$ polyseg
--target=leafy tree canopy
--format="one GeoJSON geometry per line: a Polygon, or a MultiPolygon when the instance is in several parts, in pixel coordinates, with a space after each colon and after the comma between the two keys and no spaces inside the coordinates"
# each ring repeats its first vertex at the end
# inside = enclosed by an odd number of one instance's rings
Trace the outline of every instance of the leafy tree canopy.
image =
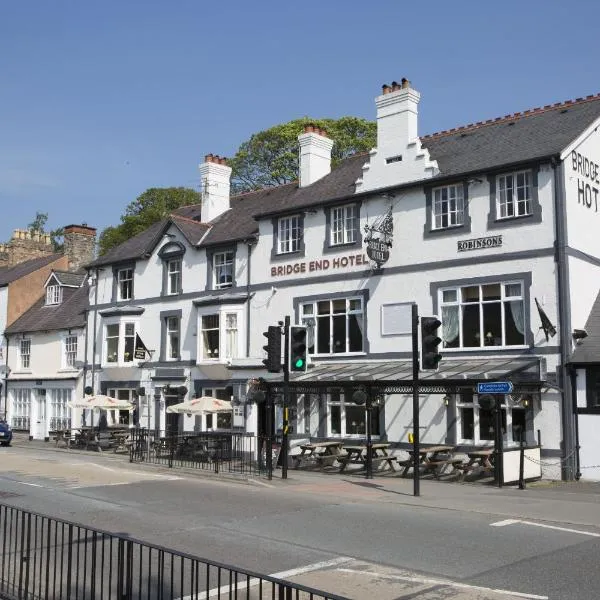
{"type": "MultiPolygon", "coordinates": [[[[48,213],[36,212],[36,215],[34,219],[28,226],[28,230],[32,233],[39,233],[41,234],[46,233],[45,227],[48,219],[48,213]]],[[[54,251],[61,251],[63,247],[63,237],[64,231],[62,227],[49,231],[48,231],[54,251]]]]}
{"type": "Polygon", "coordinates": [[[239,193],[284,184],[298,179],[299,170],[298,157],[298,135],[302,133],[306,124],[312,123],[325,130],[334,141],[332,153],[332,167],[352,154],[368,151],[376,145],[376,123],[359,118],[347,116],[337,119],[311,119],[307,117],[281,124],[255,134],[248,140],[241,144],[235,156],[228,161],[232,169],[232,192],[239,193]]]}
{"type": "Polygon", "coordinates": [[[128,204],[121,218],[121,223],[116,226],[110,226],[103,230],[99,238],[99,254],[104,254],[109,250],[143,231],[153,224],[168,216],[171,212],[181,207],[200,203],[201,199],[200,193],[192,189],[181,187],[173,187],[169,188],[150,188],[143,193],[134,201],[128,204]]]}

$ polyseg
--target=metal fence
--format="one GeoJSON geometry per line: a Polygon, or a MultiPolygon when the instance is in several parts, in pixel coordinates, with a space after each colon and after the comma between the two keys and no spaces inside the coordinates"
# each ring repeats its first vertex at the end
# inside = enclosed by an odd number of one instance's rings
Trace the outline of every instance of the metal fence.
{"type": "Polygon", "coordinates": [[[340,596],[226,565],[96,529],[30,512],[0,503],[0,598],[24,600],[44,599],[57,600],[136,600],[198,600],[212,598],[219,600],[349,600],[340,596]]]}
{"type": "Polygon", "coordinates": [[[182,467],[202,469],[216,472],[245,473],[249,474],[260,471],[256,451],[256,439],[253,435],[240,432],[205,432],[169,433],[162,435],[152,430],[137,428],[131,430],[130,461],[135,462],[145,461],[170,467],[182,467]]]}

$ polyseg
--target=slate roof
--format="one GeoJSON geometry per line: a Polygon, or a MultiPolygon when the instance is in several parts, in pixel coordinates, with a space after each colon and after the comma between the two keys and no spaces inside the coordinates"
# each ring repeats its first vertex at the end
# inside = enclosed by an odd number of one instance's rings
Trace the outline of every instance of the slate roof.
{"type": "Polygon", "coordinates": [[[71,287],[80,287],[86,278],[86,274],[64,271],[53,271],[53,274],[57,280],[60,285],[71,287]]]}
{"type": "Polygon", "coordinates": [[[47,265],[60,258],[61,258],[62,254],[53,254],[47,256],[36,258],[23,262],[12,267],[0,267],[0,287],[5,286],[47,265]]]}
{"type": "MultiPolygon", "coordinates": [[[[441,173],[427,182],[439,181],[443,179],[556,156],[595,120],[600,117],[600,94],[509,115],[421,137],[422,146],[428,149],[432,160],[437,160],[441,173]]],[[[356,179],[362,175],[362,167],[369,159],[368,153],[347,158],[327,176],[307,187],[299,188],[296,182],[231,197],[231,208],[209,224],[201,223],[201,205],[194,205],[176,209],[170,218],[159,222],[90,263],[92,267],[140,258],[152,250],[171,222],[179,228],[191,244],[205,246],[230,243],[255,236],[258,231],[257,219],[291,211],[332,203],[351,197],[360,198],[362,194],[354,195],[356,179]]],[[[423,182],[412,182],[397,187],[416,187],[423,182]]]]}
{"type": "Polygon", "coordinates": [[[580,344],[576,345],[569,362],[576,364],[586,364],[593,363],[600,364],[600,292],[593,305],[584,328],[589,336],[582,340],[580,344]]]}
{"type": "Polygon", "coordinates": [[[45,297],[41,299],[5,330],[6,335],[21,333],[27,333],[60,330],[85,326],[85,312],[89,303],[89,286],[85,284],[77,289],[69,288],[63,289],[63,298],[61,304],[45,306],[45,297]]]}

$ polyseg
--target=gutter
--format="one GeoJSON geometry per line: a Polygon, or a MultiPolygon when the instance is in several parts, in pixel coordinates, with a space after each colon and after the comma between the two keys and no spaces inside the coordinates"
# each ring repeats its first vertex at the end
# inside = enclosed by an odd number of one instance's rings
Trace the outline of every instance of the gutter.
{"type": "Polygon", "coordinates": [[[560,377],[559,386],[562,390],[561,418],[562,422],[562,480],[571,480],[576,477],[575,464],[579,462],[579,449],[575,436],[576,420],[573,390],[574,371],[568,367],[571,350],[570,336],[571,326],[570,304],[568,290],[568,269],[566,253],[567,239],[565,227],[566,223],[566,211],[564,193],[564,177],[563,164],[556,155],[551,162],[554,175],[555,260],[557,275],[558,316],[560,324],[560,377]],[[567,381],[571,381],[571,385],[567,385],[567,381]],[[572,457],[576,454],[577,458],[572,457]]]}

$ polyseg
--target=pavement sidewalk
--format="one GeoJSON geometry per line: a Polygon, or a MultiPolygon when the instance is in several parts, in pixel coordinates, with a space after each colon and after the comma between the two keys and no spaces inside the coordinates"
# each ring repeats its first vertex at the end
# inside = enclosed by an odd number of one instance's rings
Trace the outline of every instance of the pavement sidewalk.
{"type": "MultiPolygon", "coordinates": [[[[342,498],[347,501],[373,501],[453,511],[464,511],[484,514],[500,518],[543,521],[596,528],[600,529],[600,482],[573,482],[543,481],[527,484],[525,491],[513,486],[498,488],[489,483],[421,480],[419,497],[413,496],[413,479],[384,475],[368,480],[362,475],[331,473],[288,469],[288,479],[281,480],[281,469],[276,470],[270,482],[263,477],[242,477],[193,469],[169,468],[163,466],[141,463],[129,463],[129,455],[110,452],[89,452],[93,457],[127,464],[128,468],[144,470],[150,469],[214,479],[228,479],[245,483],[251,483],[285,493],[319,495],[342,498]]],[[[83,451],[56,447],[55,442],[29,441],[27,437],[17,434],[13,441],[15,447],[79,454],[83,451]]]]}

